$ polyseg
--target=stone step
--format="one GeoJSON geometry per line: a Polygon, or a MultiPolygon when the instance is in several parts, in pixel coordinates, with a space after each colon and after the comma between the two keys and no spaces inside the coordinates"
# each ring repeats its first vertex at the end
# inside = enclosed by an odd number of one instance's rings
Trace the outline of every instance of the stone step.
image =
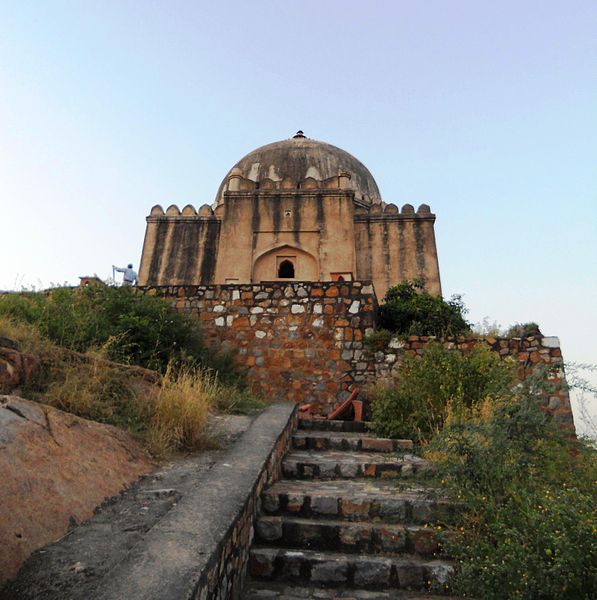
{"type": "Polygon", "coordinates": [[[457,600],[446,596],[439,596],[422,592],[394,590],[362,590],[335,588],[294,586],[282,583],[255,581],[250,581],[245,589],[243,597],[244,600],[302,600],[306,599],[329,600],[342,599],[349,600],[457,600]]]}
{"type": "Polygon", "coordinates": [[[422,556],[436,557],[441,553],[440,541],[434,528],[421,525],[407,525],[400,523],[379,523],[368,521],[351,521],[331,519],[318,519],[298,517],[262,515],[257,519],[255,527],[256,539],[261,544],[272,546],[283,546],[287,548],[301,548],[313,550],[371,554],[380,553],[415,553],[422,556]]]}
{"type": "Polygon", "coordinates": [[[324,431],[347,432],[368,432],[370,426],[368,422],[358,421],[330,420],[324,419],[299,419],[297,428],[312,431],[324,431]]]}
{"type": "Polygon", "coordinates": [[[315,585],[352,587],[356,589],[411,589],[424,590],[433,584],[445,585],[452,574],[453,568],[449,562],[442,560],[427,561],[416,557],[407,558],[385,555],[345,554],[334,552],[323,552],[265,547],[253,547],[250,552],[249,565],[249,575],[256,579],[315,585]]]}
{"type": "Polygon", "coordinates": [[[394,480],[364,479],[324,481],[320,480],[280,480],[262,492],[262,509],[265,513],[275,515],[290,515],[312,518],[338,518],[351,521],[381,520],[386,523],[398,523],[421,524],[437,522],[450,523],[454,521],[456,507],[430,487],[401,486],[394,480]]]}
{"type": "Polygon", "coordinates": [[[343,432],[298,430],[293,436],[293,448],[303,450],[340,450],[380,452],[387,453],[413,451],[413,441],[405,439],[378,438],[369,433],[357,432],[343,432]]]}
{"type": "Polygon", "coordinates": [[[374,452],[334,451],[307,451],[290,451],[283,461],[283,473],[285,477],[305,479],[317,478],[324,479],[368,477],[395,478],[427,473],[431,471],[431,464],[426,460],[411,454],[384,456],[374,452]]]}

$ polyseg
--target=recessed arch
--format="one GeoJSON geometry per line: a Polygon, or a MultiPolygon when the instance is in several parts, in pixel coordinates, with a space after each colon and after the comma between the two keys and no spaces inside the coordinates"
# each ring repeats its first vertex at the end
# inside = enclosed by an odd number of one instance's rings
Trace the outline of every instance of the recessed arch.
{"type": "Polygon", "coordinates": [[[300,248],[285,244],[271,249],[263,253],[256,258],[253,265],[252,274],[252,282],[270,281],[274,281],[279,279],[305,281],[319,281],[319,270],[317,261],[314,256],[300,248]]]}

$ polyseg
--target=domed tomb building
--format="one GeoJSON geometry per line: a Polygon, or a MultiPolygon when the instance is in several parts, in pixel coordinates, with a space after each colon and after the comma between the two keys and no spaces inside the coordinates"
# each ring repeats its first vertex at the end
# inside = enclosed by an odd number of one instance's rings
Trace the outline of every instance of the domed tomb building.
{"type": "Polygon", "coordinates": [[[377,184],[368,169],[352,155],[332,145],[307,138],[300,130],[293,138],[263,146],[249,153],[232,167],[219,187],[213,207],[206,204],[197,211],[189,204],[181,210],[172,205],[165,211],[159,206],[153,207],[148,218],[139,276],[140,286],[239,284],[279,281],[372,281],[378,298],[384,297],[387,288],[403,280],[422,278],[429,293],[440,294],[441,288],[434,230],[435,216],[424,203],[416,210],[408,203],[400,210],[396,205],[383,203],[377,184]]]}

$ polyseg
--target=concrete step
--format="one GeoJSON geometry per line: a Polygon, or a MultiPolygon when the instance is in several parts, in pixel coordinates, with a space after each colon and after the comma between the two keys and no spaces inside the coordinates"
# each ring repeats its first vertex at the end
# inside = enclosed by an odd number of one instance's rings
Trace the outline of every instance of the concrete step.
{"type": "Polygon", "coordinates": [[[397,523],[422,524],[440,521],[446,523],[453,522],[456,509],[454,504],[443,498],[433,488],[399,485],[395,480],[365,479],[355,480],[326,480],[282,480],[275,483],[262,493],[262,511],[267,514],[299,516],[307,518],[338,518],[351,521],[381,520],[385,523],[397,523]]]}
{"type": "Polygon", "coordinates": [[[424,459],[410,454],[406,454],[401,456],[393,455],[386,456],[376,452],[330,451],[307,451],[290,451],[283,461],[283,473],[285,477],[304,479],[318,478],[323,479],[367,477],[394,478],[427,473],[431,471],[431,464],[424,459]]]}
{"type": "Polygon", "coordinates": [[[337,519],[318,519],[298,517],[262,515],[257,519],[255,527],[256,541],[264,545],[325,551],[336,551],[348,553],[415,553],[422,556],[437,557],[441,552],[440,542],[435,528],[421,525],[407,525],[399,523],[380,523],[369,521],[349,521],[337,519]]]}
{"type": "Polygon", "coordinates": [[[250,550],[249,567],[249,574],[252,578],[273,581],[317,585],[351,587],[357,589],[408,589],[425,590],[432,584],[445,585],[454,571],[450,562],[440,560],[429,561],[414,557],[406,558],[389,555],[346,554],[334,552],[319,552],[308,550],[297,550],[284,548],[254,547],[250,550]]]}
{"type": "Polygon", "coordinates": [[[360,590],[341,588],[309,587],[295,586],[282,583],[255,581],[249,581],[243,596],[243,600],[302,600],[306,599],[329,600],[342,599],[349,600],[457,600],[446,596],[440,596],[419,592],[395,590],[360,590]]]}
{"type": "Polygon", "coordinates": [[[378,438],[369,433],[357,432],[343,432],[298,430],[293,436],[293,448],[301,450],[321,450],[364,451],[390,453],[395,452],[413,452],[413,441],[405,439],[378,438]]]}
{"type": "Polygon", "coordinates": [[[347,432],[365,432],[369,431],[369,423],[365,422],[319,419],[299,419],[297,428],[312,431],[324,431],[347,432]]]}

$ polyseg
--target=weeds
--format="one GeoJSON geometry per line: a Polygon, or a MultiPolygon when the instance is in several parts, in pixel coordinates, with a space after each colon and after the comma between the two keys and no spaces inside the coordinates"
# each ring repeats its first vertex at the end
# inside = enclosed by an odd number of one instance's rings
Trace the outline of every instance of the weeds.
{"type": "Polygon", "coordinates": [[[453,591],[461,597],[480,597],[490,600],[522,598],[588,600],[597,594],[595,491],[597,479],[597,453],[590,443],[574,441],[553,423],[550,415],[538,409],[535,395],[524,389],[506,399],[487,398],[477,407],[447,419],[446,426],[429,445],[428,456],[435,460],[447,493],[467,509],[462,513],[462,536],[445,538],[447,553],[455,558],[458,569],[452,583],[453,591]]]}
{"type": "Polygon", "coordinates": [[[161,458],[174,452],[200,450],[213,445],[208,426],[208,419],[211,413],[246,413],[261,407],[265,404],[240,386],[223,381],[213,369],[184,366],[172,361],[161,378],[156,373],[147,381],[148,372],[106,360],[106,346],[119,343],[117,338],[111,338],[101,347],[96,345],[93,351],[83,354],[63,348],[42,337],[36,326],[0,315],[0,335],[17,341],[21,350],[35,356],[39,362],[39,370],[20,390],[24,397],[50,405],[83,418],[123,428],[139,438],[154,456],[161,458]]]}
{"type": "Polygon", "coordinates": [[[100,351],[104,357],[117,362],[137,365],[164,373],[171,363],[182,366],[214,368],[225,381],[239,380],[231,356],[211,352],[205,347],[197,320],[176,311],[163,299],[143,294],[131,287],[115,287],[102,285],[74,288],[55,288],[45,292],[26,292],[18,294],[7,294],[0,297],[0,315],[8,317],[15,323],[27,324],[37,329],[41,336],[58,345],[77,352],[100,351]]]}
{"type": "Polygon", "coordinates": [[[190,451],[204,449],[213,445],[207,426],[208,415],[215,410],[220,396],[229,392],[218,381],[215,374],[206,370],[193,371],[186,369],[176,372],[170,367],[164,377],[162,385],[156,393],[152,394],[149,400],[149,415],[145,437],[148,447],[155,456],[161,457],[177,450],[190,451]]]}
{"type": "Polygon", "coordinates": [[[512,360],[503,360],[484,345],[477,345],[468,356],[446,349],[439,342],[429,343],[422,357],[404,356],[395,384],[390,385],[378,384],[373,391],[372,406],[373,425],[378,433],[391,437],[411,437],[418,443],[424,443],[441,430],[450,410],[454,412],[477,404],[489,395],[499,396],[508,393],[515,383],[515,366],[512,360]]]}
{"type": "Polygon", "coordinates": [[[369,351],[373,353],[386,350],[394,334],[386,329],[380,329],[374,331],[364,339],[365,346],[369,351]]]}
{"type": "Polygon", "coordinates": [[[541,335],[540,329],[538,324],[534,322],[529,322],[525,323],[517,323],[509,327],[505,333],[504,337],[511,338],[524,338],[532,336],[541,335]]]}
{"type": "Polygon", "coordinates": [[[435,463],[436,475],[444,491],[460,508],[461,535],[446,535],[443,541],[447,554],[455,559],[456,574],[451,584],[453,593],[463,598],[506,599],[542,599],[588,600],[597,594],[597,525],[596,521],[597,453],[594,444],[573,439],[569,432],[558,427],[549,413],[539,408],[561,383],[561,365],[538,366],[522,383],[516,380],[514,363],[499,358],[484,345],[478,345],[468,356],[448,350],[439,344],[430,344],[422,358],[406,357],[399,369],[397,384],[391,388],[378,389],[373,402],[374,426],[383,434],[395,436],[413,436],[424,445],[425,456],[435,463]]]}

